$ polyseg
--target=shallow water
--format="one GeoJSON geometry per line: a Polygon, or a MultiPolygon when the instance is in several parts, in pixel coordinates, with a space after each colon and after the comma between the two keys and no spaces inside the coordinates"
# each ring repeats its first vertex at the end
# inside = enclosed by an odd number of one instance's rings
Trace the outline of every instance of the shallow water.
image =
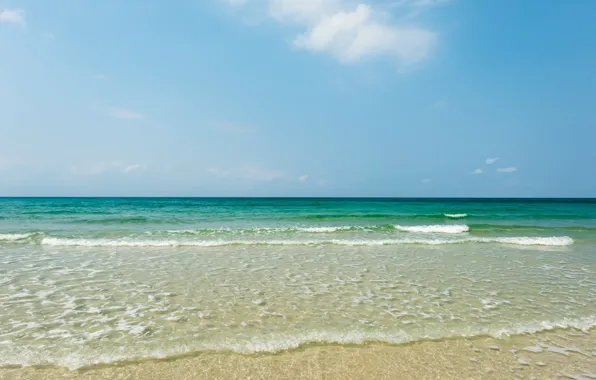
{"type": "Polygon", "coordinates": [[[6,199],[0,202],[0,365],[52,365],[71,369],[135,359],[164,358],[196,353],[235,352],[240,354],[281,352],[312,343],[358,344],[375,341],[392,344],[489,336],[499,339],[557,329],[587,333],[596,323],[596,204],[592,202],[509,202],[324,200],[6,199]]]}

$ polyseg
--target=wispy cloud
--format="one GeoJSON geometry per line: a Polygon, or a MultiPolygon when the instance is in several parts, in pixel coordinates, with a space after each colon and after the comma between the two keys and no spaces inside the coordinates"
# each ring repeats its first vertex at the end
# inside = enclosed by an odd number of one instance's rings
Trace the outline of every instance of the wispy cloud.
{"type": "Polygon", "coordinates": [[[428,184],[432,182],[432,179],[430,178],[425,178],[427,179],[423,179],[420,181],[424,184],[428,184]]]}
{"type": "Polygon", "coordinates": [[[497,157],[493,158],[487,158],[485,162],[487,165],[491,165],[498,161],[500,159],[497,157]]]}
{"type": "Polygon", "coordinates": [[[304,182],[308,180],[309,176],[307,175],[303,175],[298,178],[298,179],[300,182],[304,182]]]}
{"type": "Polygon", "coordinates": [[[130,173],[138,170],[145,169],[145,165],[139,164],[123,164],[119,162],[114,161],[112,162],[99,162],[83,165],[77,165],[70,168],[70,173],[74,175],[81,176],[97,176],[106,174],[111,173],[130,173]]]}
{"type": "Polygon", "coordinates": [[[135,171],[140,170],[144,168],[144,166],[140,164],[133,164],[125,167],[123,171],[125,173],[129,173],[135,171]]]}
{"type": "Polygon", "coordinates": [[[111,108],[109,111],[110,116],[114,117],[114,118],[130,120],[140,120],[145,119],[145,115],[142,114],[137,112],[125,109],[119,108],[111,108]]]}
{"type": "MultiPolygon", "coordinates": [[[[270,17],[282,24],[296,25],[306,30],[294,38],[293,43],[294,47],[300,50],[306,50],[316,53],[329,53],[343,63],[354,63],[369,58],[382,56],[391,58],[403,65],[410,65],[428,58],[436,40],[435,33],[425,28],[414,26],[409,22],[407,26],[392,23],[388,14],[375,8],[371,4],[361,3],[356,5],[346,0],[268,0],[268,12],[270,17]]],[[[235,5],[249,4],[249,2],[260,3],[255,0],[236,1],[223,0],[226,4],[231,2],[235,5]]]]}
{"type": "Polygon", "coordinates": [[[505,168],[497,168],[496,170],[497,172],[506,173],[512,173],[517,171],[517,168],[515,167],[507,167],[505,168]]]}
{"type": "Polygon", "coordinates": [[[479,168],[477,169],[475,169],[472,173],[472,174],[477,175],[479,175],[483,173],[483,170],[479,168]]]}
{"type": "Polygon", "coordinates": [[[105,80],[109,79],[109,76],[105,74],[101,73],[99,73],[95,75],[94,78],[98,80],[105,80]]]}
{"type": "Polygon", "coordinates": [[[25,25],[24,10],[20,9],[4,9],[0,11],[0,23],[10,23],[19,24],[23,26],[25,25]]]}

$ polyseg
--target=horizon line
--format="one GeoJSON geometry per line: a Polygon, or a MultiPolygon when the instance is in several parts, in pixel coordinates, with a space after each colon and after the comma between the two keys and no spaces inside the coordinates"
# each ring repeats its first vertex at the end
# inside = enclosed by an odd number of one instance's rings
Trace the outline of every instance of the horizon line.
{"type": "Polygon", "coordinates": [[[414,200],[596,200],[596,197],[529,197],[525,196],[511,197],[489,197],[479,196],[481,197],[467,196],[422,197],[402,196],[133,196],[78,196],[74,195],[52,196],[37,195],[33,196],[6,196],[0,195],[0,199],[97,199],[177,199],[339,199],[369,199],[414,200]]]}

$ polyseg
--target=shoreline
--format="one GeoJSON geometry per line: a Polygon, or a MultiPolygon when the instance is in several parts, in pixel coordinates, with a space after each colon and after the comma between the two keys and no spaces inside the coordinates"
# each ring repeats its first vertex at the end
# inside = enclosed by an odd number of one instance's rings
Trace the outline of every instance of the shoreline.
{"type": "Polygon", "coordinates": [[[0,379],[107,379],[270,378],[274,379],[327,378],[481,379],[548,378],[596,379],[596,280],[596,204],[556,202],[539,207],[505,202],[422,202],[400,203],[382,202],[194,200],[69,200],[63,201],[5,200],[2,207],[0,291],[0,379]],[[453,222],[446,215],[469,218],[453,222]]]}
{"type": "MultiPolygon", "coordinates": [[[[96,363],[88,363],[94,357],[87,353],[87,359],[82,364],[79,351],[75,357],[71,356],[67,358],[52,358],[50,364],[41,359],[37,362],[24,364],[16,362],[0,364],[0,369],[20,369],[29,368],[63,370],[74,372],[81,372],[110,367],[125,367],[131,365],[138,365],[150,362],[170,362],[185,359],[190,359],[204,355],[237,356],[251,358],[266,356],[276,356],[313,349],[321,349],[338,347],[366,349],[372,347],[381,347],[394,348],[425,344],[465,341],[469,342],[491,340],[496,343],[520,339],[533,336],[574,334],[593,335],[596,341],[596,333],[594,317],[587,317],[574,320],[566,321],[563,327],[560,322],[544,322],[546,327],[525,328],[516,332],[503,330],[501,334],[455,335],[438,337],[434,338],[429,336],[424,338],[409,340],[386,340],[373,338],[377,334],[365,335],[357,335],[350,339],[346,337],[328,340],[300,339],[290,343],[286,339],[286,344],[279,344],[282,341],[256,340],[238,341],[235,345],[223,347],[207,344],[202,349],[179,346],[174,349],[148,352],[141,356],[121,356],[115,355],[108,357],[103,355],[95,357],[96,363]],[[251,350],[247,350],[244,346],[257,345],[251,350]],[[579,327],[587,322],[587,326],[579,327]]],[[[315,336],[320,337],[320,333],[316,333],[315,336]]],[[[291,339],[292,335],[285,338],[291,339]]]]}
{"type": "Polygon", "coordinates": [[[191,379],[195,378],[226,379],[256,378],[261,379],[383,379],[506,379],[519,378],[554,379],[558,378],[583,379],[596,378],[596,332],[586,332],[572,329],[509,337],[501,339],[483,337],[414,342],[398,345],[373,343],[360,345],[314,344],[275,354],[198,353],[160,359],[152,359],[97,365],[72,371],[63,368],[45,367],[0,368],[0,379],[80,379],[93,380],[116,379],[191,379]]]}

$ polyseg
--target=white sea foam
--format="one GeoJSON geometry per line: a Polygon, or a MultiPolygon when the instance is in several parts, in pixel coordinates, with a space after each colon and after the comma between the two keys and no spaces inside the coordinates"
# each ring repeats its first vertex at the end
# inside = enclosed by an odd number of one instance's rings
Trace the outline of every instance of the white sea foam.
{"type": "MultiPolygon", "coordinates": [[[[511,336],[537,333],[557,329],[575,329],[587,332],[596,326],[596,315],[582,318],[551,321],[546,320],[499,328],[469,328],[454,330],[447,334],[438,332],[427,334],[423,337],[413,336],[402,330],[393,332],[356,330],[350,331],[308,331],[296,334],[280,333],[248,339],[227,339],[197,343],[191,346],[183,345],[176,345],[159,349],[133,350],[120,354],[108,354],[85,350],[85,355],[80,352],[53,356],[46,349],[42,355],[34,350],[22,346],[5,353],[0,360],[0,366],[20,365],[25,366],[52,364],[74,370],[84,367],[143,359],[162,359],[187,354],[191,352],[233,352],[241,354],[274,353],[296,349],[309,344],[323,344],[360,345],[372,342],[386,343],[396,345],[419,341],[478,337],[487,336],[499,339],[511,336]]],[[[145,326],[137,325],[138,331],[129,330],[133,333],[139,333],[145,326]]],[[[559,350],[566,353],[566,348],[559,348],[559,350]]],[[[88,336],[88,338],[97,339],[97,336],[88,336]]]]}
{"type": "Polygon", "coordinates": [[[319,233],[326,233],[342,231],[356,230],[370,228],[383,227],[381,226],[372,226],[368,227],[360,226],[318,226],[314,227],[258,227],[246,229],[219,228],[209,229],[185,230],[170,230],[165,232],[172,234],[181,234],[198,235],[202,234],[225,233],[260,233],[283,232],[296,232],[319,233]]]}
{"type": "MultiPolygon", "coordinates": [[[[222,246],[246,243],[244,244],[250,244],[250,242],[236,241],[200,241],[168,240],[127,240],[117,239],[113,240],[107,239],[83,239],[61,238],[53,238],[47,237],[41,240],[41,245],[56,246],[71,246],[94,247],[179,247],[189,246],[206,247],[222,246]]],[[[270,244],[274,245],[275,241],[271,241],[270,244]]],[[[258,244],[256,240],[253,244],[258,244]]]]}
{"type": "Polygon", "coordinates": [[[596,326],[596,316],[587,316],[589,317],[577,318],[567,318],[557,321],[551,321],[545,320],[532,323],[526,323],[511,327],[498,329],[495,331],[491,331],[488,335],[497,338],[502,338],[508,336],[520,335],[525,334],[530,334],[557,329],[567,329],[571,328],[587,332],[596,326]]]}
{"type": "Polygon", "coordinates": [[[461,213],[457,214],[444,214],[445,217],[451,218],[455,219],[464,218],[468,216],[466,213],[461,213]]]}
{"type": "Polygon", "coordinates": [[[508,237],[486,238],[476,238],[483,242],[494,242],[507,244],[522,245],[532,245],[555,246],[565,246],[572,245],[574,242],[572,238],[565,236],[560,237],[508,237]]]}
{"type": "Polygon", "coordinates": [[[590,316],[585,318],[571,319],[564,319],[560,321],[541,321],[534,323],[522,324],[508,328],[455,331],[449,334],[430,334],[421,339],[412,337],[402,330],[398,332],[385,332],[363,331],[339,332],[317,331],[295,335],[270,336],[263,340],[255,339],[248,341],[237,341],[233,342],[227,341],[205,346],[215,351],[231,351],[243,354],[251,354],[265,352],[274,353],[298,348],[302,345],[315,343],[347,345],[352,344],[364,344],[370,342],[381,342],[391,344],[402,344],[416,341],[458,338],[469,338],[483,336],[490,336],[494,338],[503,338],[507,336],[520,335],[556,329],[576,329],[586,332],[596,326],[596,316],[590,316]]]}
{"type": "Polygon", "coordinates": [[[544,246],[567,246],[573,244],[573,239],[565,236],[561,237],[475,237],[453,238],[428,238],[416,239],[412,238],[396,239],[362,240],[343,240],[339,239],[325,240],[136,240],[84,239],[56,238],[46,237],[42,239],[41,244],[51,246],[120,247],[213,247],[237,245],[256,245],[289,246],[332,245],[355,246],[372,246],[409,244],[430,245],[473,243],[494,243],[529,246],[533,245],[544,246]]]}
{"type": "Polygon", "coordinates": [[[321,233],[336,232],[341,231],[345,231],[358,228],[359,227],[353,226],[338,226],[326,227],[322,226],[324,227],[298,227],[294,229],[302,232],[321,233]]]}
{"type": "Polygon", "coordinates": [[[469,231],[469,227],[466,225],[421,225],[407,226],[395,225],[395,228],[400,231],[408,232],[427,233],[443,233],[452,234],[463,233],[469,231]]]}
{"type": "Polygon", "coordinates": [[[24,233],[22,234],[0,234],[0,241],[15,241],[27,239],[33,235],[33,233],[24,233]]]}

